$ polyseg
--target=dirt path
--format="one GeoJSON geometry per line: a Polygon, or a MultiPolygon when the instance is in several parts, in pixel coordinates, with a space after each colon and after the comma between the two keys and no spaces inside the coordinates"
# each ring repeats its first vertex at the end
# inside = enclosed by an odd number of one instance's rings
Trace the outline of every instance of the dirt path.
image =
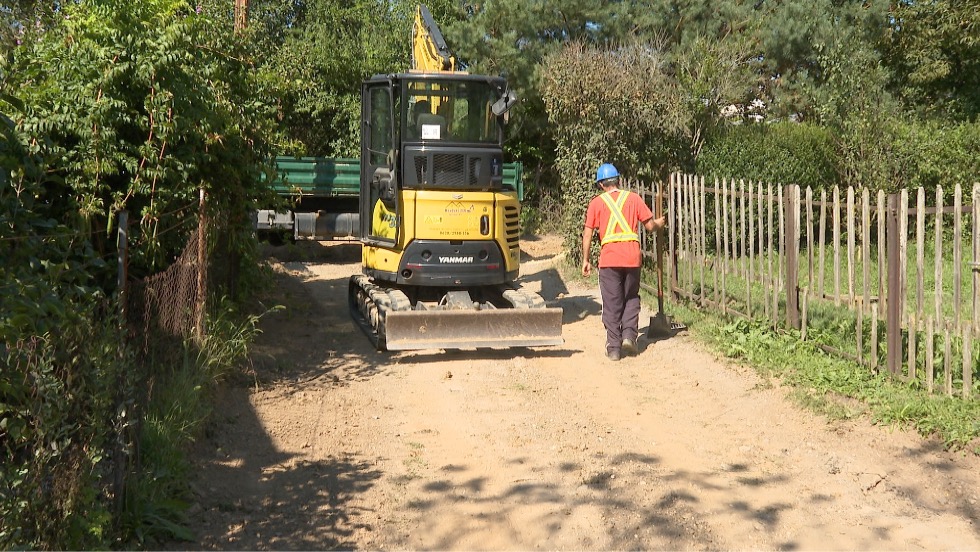
{"type": "Polygon", "coordinates": [[[564,310],[564,347],[502,351],[376,353],[350,321],[346,305],[347,277],[360,269],[356,245],[316,245],[318,261],[277,263],[278,294],[269,301],[285,304],[288,310],[266,317],[254,358],[255,378],[235,380],[221,392],[214,426],[200,448],[191,521],[200,541],[179,546],[209,549],[413,549],[477,550],[630,549],[980,550],[980,464],[975,457],[948,453],[910,433],[875,427],[862,420],[833,424],[793,407],[779,386],[702,349],[685,335],[651,343],[641,338],[639,355],[614,364],[604,358],[598,297],[594,289],[567,288],[552,265],[559,239],[525,240],[524,283],[564,310]]]}

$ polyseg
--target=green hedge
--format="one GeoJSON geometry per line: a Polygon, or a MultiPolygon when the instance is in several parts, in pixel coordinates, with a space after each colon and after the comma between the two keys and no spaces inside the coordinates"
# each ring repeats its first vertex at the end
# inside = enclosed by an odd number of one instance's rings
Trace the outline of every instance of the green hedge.
{"type": "Polygon", "coordinates": [[[973,183],[980,182],[980,124],[970,123],[953,124],[932,121],[900,125],[896,131],[893,149],[904,181],[902,185],[909,188],[923,187],[930,193],[939,185],[943,186],[945,194],[950,198],[955,184],[961,184],[965,190],[971,190],[973,183]]]}
{"type": "Polygon", "coordinates": [[[875,167],[867,163],[861,166],[851,166],[846,160],[846,141],[839,139],[832,130],[814,125],[790,123],[732,125],[709,137],[696,163],[697,173],[709,176],[740,178],[783,184],[794,183],[816,189],[851,182],[877,182],[875,175],[864,172],[893,175],[884,184],[888,190],[925,188],[928,197],[933,197],[936,187],[941,185],[947,198],[951,198],[954,186],[959,183],[967,192],[975,182],[980,182],[980,124],[972,123],[953,124],[937,121],[898,122],[888,127],[886,148],[887,154],[882,160],[888,167],[875,167]]]}
{"type": "Polygon", "coordinates": [[[841,168],[832,133],[825,129],[814,125],[783,122],[784,123],[729,125],[708,139],[696,162],[697,172],[707,176],[743,178],[752,180],[782,184],[793,183],[818,189],[835,184],[840,180],[841,168]]]}

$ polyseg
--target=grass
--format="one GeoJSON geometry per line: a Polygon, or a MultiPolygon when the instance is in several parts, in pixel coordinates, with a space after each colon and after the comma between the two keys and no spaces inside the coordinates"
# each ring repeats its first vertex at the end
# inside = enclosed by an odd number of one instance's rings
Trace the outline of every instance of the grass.
{"type": "Polygon", "coordinates": [[[139,433],[139,463],[127,489],[125,511],[123,517],[124,534],[141,546],[175,539],[194,540],[185,526],[185,512],[193,499],[188,486],[191,467],[186,454],[189,447],[201,433],[211,413],[212,398],[210,392],[221,379],[246,360],[248,345],[254,340],[260,315],[239,316],[229,304],[222,304],[208,321],[207,335],[201,341],[188,340],[184,342],[182,354],[173,365],[163,365],[159,359],[148,369],[155,375],[150,378],[145,415],[139,433]]]}
{"type": "Polygon", "coordinates": [[[884,373],[876,373],[852,361],[827,353],[811,342],[800,341],[799,331],[775,329],[769,322],[726,319],[713,313],[692,309],[689,305],[673,302],[672,315],[688,323],[691,335],[716,351],[752,367],[762,376],[778,378],[781,383],[791,388],[790,396],[801,406],[815,413],[837,420],[866,416],[874,423],[913,428],[923,436],[938,438],[949,450],[969,450],[980,455],[980,401],[931,394],[924,390],[919,381],[906,382],[884,373]]]}
{"type": "MultiPolygon", "coordinates": [[[[909,250],[904,302],[904,323],[902,358],[907,363],[910,338],[916,345],[915,364],[905,370],[921,379],[926,370],[926,334],[923,321],[936,317],[936,303],[940,306],[932,362],[938,382],[945,379],[945,334],[950,333],[950,376],[954,390],[961,390],[963,377],[963,341],[960,329],[972,320],[972,273],[968,253],[964,252],[960,268],[961,278],[958,289],[954,280],[952,241],[946,238],[943,253],[939,258],[942,269],[938,275],[934,267],[936,260],[932,241],[926,240],[923,254],[923,284],[919,288],[914,247],[909,250]],[[909,335],[908,320],[915,320],[919,330],[909,335]],[[922,289],[922,309],[917,297],[922,289]],[[956,300],[955,288],[959,290],[959,301],[956,300]]],[[[842,250],[838,271],[834,269],[834,255],[831,246],[813,252],[813,267],[805,250],[799,256],[799,284],[802,288],[801,301],[808,298],[807,319],[808,339],[836,349],[851,358],[859,358],[872,365],[872,309],[877,308],[880,290],[875,246],[871,248],[872,257],[868,267],[868,294],[872,302],[860,322],[863,331],[859,334],[857,311],[864,293],[864,266],[859,256],[849,267],[846,250],[842,250]],[[821,255],[825,263],[823,271],[818,267],[821,255]],[[848,271],[854,274],[853,286],[849,282],[848,271]],[[859,351],[857,340],[858,334],[863,339],[859,351]]],[[[751,281],[746,281],[749,261],[741,259],[735,263],[709,259],[704,269],[704,296],[717,302],[724,286],[726,306],[744,314],[749,313],[750,296],[753,317],[758,318],[777,309],[777,321],[785,320],[785,294],[779,281],[769,281],[777,293],[774,306],[771,291],[764,288],[761,276],[784,273],[775,260],[756,256],[752,264],[751,281]]],[[[696,294],[702,293],[702,268],[681,259],[678,268],[680,285],[696,294]]],[[[885,362],[885,316],[880,315],[877,330],[877,367],[885,362]]],[[[970,350],[974,362],[974,392],[980,393],[980,374],[976,367],[977,347],[975,342],[970,350]]]]}

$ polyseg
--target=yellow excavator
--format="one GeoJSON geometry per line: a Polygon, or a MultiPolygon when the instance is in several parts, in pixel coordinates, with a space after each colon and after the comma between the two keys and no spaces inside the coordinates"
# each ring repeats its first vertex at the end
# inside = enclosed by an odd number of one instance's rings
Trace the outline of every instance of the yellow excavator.
{"type": "Polygon", "coordinates": [[[562,309],[547,306],[542,297],[517,285],[520,256],[519,191],[503,184],[503,148],[505,116],[518,99],[503,78],[461,72],[429,10],[420,4],[417,9],[413,34],[412,69],[405,73],[374,75],[362,84],[359,233],[362,244],[362,273],[350,277],[349,300],[352,317],[380,350],[456,349],[549,346],[562,344],[562,309]]]}

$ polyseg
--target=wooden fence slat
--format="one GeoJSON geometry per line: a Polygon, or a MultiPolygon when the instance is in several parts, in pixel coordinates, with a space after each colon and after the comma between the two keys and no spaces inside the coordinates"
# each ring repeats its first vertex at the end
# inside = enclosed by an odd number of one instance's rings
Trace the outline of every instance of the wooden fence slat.
{"type": "Polygon", "coordinates": [[[762,284],[762,289],[763,317],[768,313],[768,287],[767,283],[769,275],[765,269],[765,262],[767,247],[765,243],[765,191],[763,183],[760,180],[757,184],[757,203],[758,249],[758,271],[762,284]]]}
{"type": "Polygon", "coordinates": [[[972,347],[972,328],[964,327],[962,331],[963,354],[962,363],[962,368],[963,372],[962,377],[962,398],[969,399],[972,393],[973,348],[972,347]]]}
{"type": "Polygon", "coordinates": [[[738,210],[740,218],[739,236],[740,250],[740,274],[746,281],[746,286],[750,285],[748,274],[748,268],[746,261],[748,258],[747,251],[747,230],[746,225],[747,215],[746,211],[747,205],[747,201],[746,185],[744,180],[739,180],[739,208],[738,210]]]}
{"type": "Polygon", "coordinates": [[[972,328],[973,332],[980,332],[980,183],[974,183],[972,191],[972,237],[973,253],[972,276],[972,328]]]}
{"type": "Polygon", "coordinates": [[[800,337],[801,341],[806,341],[807,337],[808,319],[808,302],[809,288],[802,289],[801,308],[801,320],[800,337]]]}
{"type": "Polygon", "coordinates": [[[871,308],[871,343],[870,347],[871,363],[871,368],[873,373],[877,373],[878,369],[878,359],[879,355],[878,338],[878,312],[877,308],[871,308]]]}
{"type": "Polygon", "coordinates": [[[678,265],[678,277],[679,287],[688,293],[687,265],[689,262],[689,254],[687,248],[687,237],[689,221],[687,210],[687,196],[686,192],[689,175],[685,173],[681,175],[678,185],[677,204],[677,212],[679,220],[679,224],[677,241],[678,253],[677,259],[678,265]]]}
{"type": "Polygon", "coordinates": [[[926,343],[925,366],[926,389],[931,394],[934,389],[934,380],[935,374],[934,357],[935,321],[929,316],[926,317],[926,343]]]}
{"type": "Polygon", "coordinates": [[[685,246],[685,241],[686,229],[685,225],[686,217],[684,212],[685,208],[685,204],[684,191],[687,178],[687,174],[679,174],[677,182],[676,197],[675,201],[677,221],[676,249],[674,255],[677,266],[676,271],[677,287],[686,291],[685,279],[685,271],[682,262],[686,255],[685,246]]]}
{"type": "Polygon", "coordinates": [[[676,251],[675,236],[678,229],[677,225],[678,221],[675,213],[676,207],[674,199],[674,195],[679,174],[672,172],[667,195],[669,224],[668,225],[669,231],[667,232],[669,249],[667,257],[670,259],[669,281],[672,289],[677,287],[676,251]]]}
{"type": "Polygon", "coordinates": [[[813,288],[814,280],[814,247],[813,224],[813,191],[811,187],[807,186],[805,194],[806,224],[806,238],[808,257],[808,290],[813,288]]]}
{"type": "Polygon", "coordinates": [[[699,222],[698,226],[699,246],[699,253],[698,257],[700,277],[700,284],[699,299],[703,302],[706,296],[705,285],[705,263],[707,259],[706,246],[706,234],[707,228],[705,219],[706,201],[706,197],[705,178],[703,176],[699,179],[700,189],[697,194],[699,209],[699,222]]]}
{"type": "Polygon", "coordinates": [[[752,286],[754,282],[755,270],[754,272],[755,250],[755,235],[754,212],[755,207],[754,203],[754,184],[750,179],[747,190],[748,212],[748,239],[747,243],[748,257],[747,299],[747,313],[751,318],[753,315],[752,302],[752,286]]]}
{"type": "Polygon", "coordinates": [[[885,249],[886,236],[885,229],[885,195],[884,190],[879,189],[877,196],[878,241],[877,239],[879,284],[878,289],[878,295],[879,299],[878,304],[879,316],[884,316],[886,312],[887,304],[886,282],[887,274],[886,268],[887,264],[885,249]]]}
{"type": "Polygon", "coordinates": [[[943,232],[942,215],[943,198],[942,187],[938,184],[935,191],[936,197],[936,207],[940,209],[936,214],[934,229],[934,276],[935,280],[934,293],[934,315],[938,325],[944,317],[942,307],[942,282],[943,276],[942,255],[941,255],[943,239],[942,232],[943,232]]]}
{"type": "Polygon", "coordinates": [[[727,179],[723,179],[721,200],[723,204],[721,221],[723,226],[722,235],[722,257],[723,261],[722,266],[722,280],[721,289],[722,299],[721,301],[723,314],[727,309],[727,285],[729,237],[728,230],[729,201],[727,179]]]}
{"type": "MultiPolygon", "coordinates": [[[[740,275],[739,256],[739,252],[740,246],[738,238],[738,210],[737,181],[733,178],[730,183],[730,241],[731,265],[732,276],[736,278],[740,275]]],[[[733,295],[733,303],[734,301],[734,293],[733,295]]]]}
{"type": "Polygon", "coordinates": [[[833,189],[833,232],[834,280],[834,302],[835,306],[840,306],[840,295],[841,291],[840,272],[840,208],[841,210],[839,189],[836,185],[833,189]]]}
{"type": "Polygon", "coordinates": [[[908,340],[908,356],[907,360],[908,368],[908,380],[910,381],[914,380],[916,376],[918,328],[919,321],[913,312],[909,319],[908,340]]]}
{"type": "Polygon", "coordinates": [[[888,257],[887,270],[887,300],[885,340],[887,370],[890,375],[895,376],[900,372],[903,364],[902,353],[902,300],[901,274],[900,239],[901,235],[899,231],[901,215],[900,208],[900,194],[889,194],[888,198],[887,242],[886,249],[888,257]]]}
{"type": "Polygon", "coordinates": [[[925,223],[925,190],[922,186],[917,189],[916,226],[916,272],[917,276],[916,285],[916,311],[921,316],[924,310],[924,274],[925,276],[924,261],[925,223]]]}
{"type": "Polygon", "coordinates": [[[800,187],[794,184],[789,187],[789,199],[790,207],[788,215],[791,219],[791,229],[788,233],[789,247],[787,254],[788,263],[786,272],[787,308],[787,323],[790,328],[798,328],[800,323],[799,302],[799,260],[800,238],[800,214],[801,202],[800,187]]]}
{"type": "Polygon", "coordinates": [[[863,355],[864,351],[863,342],[863,334],[864,330],[863,326],[864,318],[864,306],[861,299],[859,298],[855,301],[860,304],[856,311],[855,333],[856,339],[856,355],[858,364],[864,364],[864,359],[863,355]]]}
{"type": "Polygon", "coordinates": [[[774,327],[778,326],[779,318],[779,291],[784,289],[783,277],[785,264],[785,217],[783,216],[784,192],[784,186],[776,186],[777,200],[773,205],[773,209],[778,220],[778,245],[777,266],[775,276],[777,280],[773,293],[774,299],[773,321],[774,327]]]}
{"type": "Polygon", "coordinates": [[[944,378],[945,382],[944,389],[947,396],[952,396],[953,392],[952,381],[952,354],[951,331],[950,323],[948,321],[943,325],[944,333],[944,356],[943,360],[944,374],[944,378]]]}
{"type": "Polygon", "coordinates": [[[869,188],[862,188],[861,201],[861,229],[862,251],[862,280],[863,296],[862,309],[869,309],[871,305],[870,266],[871,265],[870,250],[871,236],[870,227],[871,223],[870,214],[870,197],[869,188]]]}
{"type": "Polygon", "coordinates": [[[954,226],[953,239],[954,243],[953,260],[953,323],[955,327],[959,327],[962,295],[961,291],[962,275],[962,186],[957,182],[954,191],[954,226]]]}
{"type": "MultiPolygon", "coordinates": [[[[907,289],[907,262],[904,261],[908,258],[907,252],[908,236],[908,193],[907,189],[903,189],[899,196],[899,215],[898,219],[899,225],[899,258],[903,261],[899,263],[899,279],[901,319],[907,321],[906,310],[904,307],[907,289]]],[[[910,341],[914,338],[910,335],[909,339],[910,341]]],[[[912,325],[907,322],[906,327],[912,325]]]]}
{"type": "Polygon", "coordinates": [[[721,233],[720,215],[721,209],[719,187],[717,176],[714,180],[713,199],[715,213],[714,222],[715,237],[714,254],[712,266],[713,288],[713,299],[716,304],[720,304],[721,291],[719,287],[719,269],[721,266],[721,233]]]}
{"type": "Polygon", "coordinates": [[[855,192],[853,186],[848,186],[847,190],[846,205],[847,251],[847,259],[848,301],[853,303],[855,296],[855,270],[854,266],[855,254],[855,192]]]}
{"type": "Polygon", "coordinates": [[[687,228],[685,235],[686,261],[688,276],[687,282],[688,286],[687,291],[693,295],[695,280],[695,270],[694,233],[696,226],[696,221],[693,197],[694,175],[687,175],[685,182],[685,215],[688,221],[687,228]]]}
{"type": "Polygon", "coordinates": [[[739,185],[741,181],[731,180],[731,204],[732,208],[731,217],[731,233],[732,275],[736,278],[744,278],[742,256],[744,249],[744,242],[740,238],[740,219],[739,215],[742,199],[739,193],[739,185]]]}
{"type": "Polygon", "coordinates": [[[769,255],[770,245],[768,225],[766,224],[768,203],[767,188],[768,184],[760,182],[759,188],[759,272],[761,276],[762,290],[762,318],[769,319],[771,302],[770,295],[771,291],[770,284],[772,274],[769,255]]]}
{"type": "Polygon", "coordinates": [[[824,188],[821,192],[819,223],[819,234],[818,238],[819,254],[818,293],[818,297],[825,297],[826,293],[825,280],[825,251],[827,243],[826,238],[827,202],[827,192],[824,188]]]}

